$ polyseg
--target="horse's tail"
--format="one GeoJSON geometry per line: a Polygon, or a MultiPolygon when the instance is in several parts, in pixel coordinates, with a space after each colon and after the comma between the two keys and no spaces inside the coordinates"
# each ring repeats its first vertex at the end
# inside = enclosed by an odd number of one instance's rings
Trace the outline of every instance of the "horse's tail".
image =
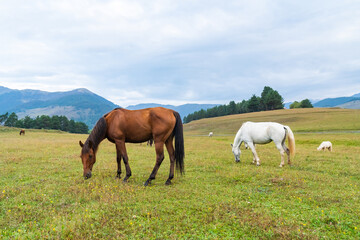
{"type": "Polygon", "coordinates": [[[175,154],[176,164],[176,168],[179,169],[181,174],[183,174],[184,170],[184,159],[185,155],[184,150],[184,143],[183,130],[183,126],[181,118],[178,112],[174,111],[173,113],[176,119],[175,127],[174,128],[173,132],[175,139],[175,154]]]}
{"type": "Polygon", "coordinates": [[[293,157],[295,154],[295,139],[294,135],[292,131],[289,126],[285,126],[283,127],[287,130],[288,142],[290,153],[293,157]]]}

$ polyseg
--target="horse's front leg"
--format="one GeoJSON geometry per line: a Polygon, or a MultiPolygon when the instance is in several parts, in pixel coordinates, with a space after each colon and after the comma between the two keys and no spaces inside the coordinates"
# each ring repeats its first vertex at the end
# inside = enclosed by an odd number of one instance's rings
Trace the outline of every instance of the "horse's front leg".
{"type": "Polygon", "coordinates": [[[248,144],[248,148],[249,146],[252,151],[253,155],[253,159],[255,160],[254,163],[256,160],[256,165],[259,166],[260,166],[260,160],[257,154],[254,144],[251,142],[246,143],[248,144]]]}
{"type": "Polygon", "coordinates": [[[164,158],[164,152],[163,147],[164,143],[162,142],[157,141],[155,142],[156,158],[156,163],[150,176],[144,184],[144,186],[148,186],[151,182],[154,178],[155,179],[157,172],[164,158]]]}
{"type": "MultiPolygon", "coordinates": [[[[128,158],[126,149],[125,145],[125,141],[116,141],[117,153],[118,151],[120,155],[123,160],[126,170],[126,176],[123,180],[123,182],[127,182],[128,178],[131,176],[131,169],[128,162],[128,158]]],[[[119,165],[122,164],[118,162],[118,171],[119,169],[119,165]]],[[[120,172],[121,174],[121,171],[120,172]]]]}

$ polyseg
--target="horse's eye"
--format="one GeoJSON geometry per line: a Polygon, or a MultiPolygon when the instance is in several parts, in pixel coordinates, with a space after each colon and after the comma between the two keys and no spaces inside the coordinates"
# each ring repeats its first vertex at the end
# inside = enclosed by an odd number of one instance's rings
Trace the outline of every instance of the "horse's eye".
{"type": "Polygon", "coordinates": [[[91,155],[89,155],[89,157],[91,160],[93,156],[91,155]]]}

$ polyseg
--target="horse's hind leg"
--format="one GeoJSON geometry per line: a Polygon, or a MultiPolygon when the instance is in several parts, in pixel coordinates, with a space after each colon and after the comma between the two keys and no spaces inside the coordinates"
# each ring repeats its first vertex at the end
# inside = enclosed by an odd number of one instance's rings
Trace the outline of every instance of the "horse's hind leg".
{"type": "MultiPolygon", "coordinates": [[[[126,176],[123,180],[123,182],[127,182],[128,178],[131,176],[131,169],[128,162],[128,158],[126,149],[124,141],[116,141],[116,145],[117,151],[119,151],[121,157],[122,157],[126,170],[126,176]]],[[[119,167],[120,163],[118,161],[118,170],[119,172],[119,167]]],[[[120,168],[120,174],[121,172],[121,166],[120,168]]],[[[119,159],[118,157],[117,161],[119,159]]]]}
{"type": "Polygon", "coordinates": [[[172,142],[173,142],[173,138],[171,136],[166,142],[166,147],[169,155],[170,161],[170,170],[169,177],[166,182],[165,184],[168,185],[170,185],[172,180],[174,176],[175,160],[175,153],[174,148],[172,142]]]}
{"type": "Polygon", "coordinates": [[[162,142],[157,142],[159,141],[155,142],[155,148],[157,157],[156,158],[156,163],[150,176],[144,184],[144,186],[148,186],[151,182],[154,178],[155,179],[157,172],[164,158],[164,151],[163,147],[164,143],[162,142]]]}
{"type": "Polygon", "coordinates": [[[279,167],[283,167],[285,165],[284,161],[284,157],[285,151],[288,155],[288,162],[290,162],[289,154],[289,150],[287,148],[284,144],[285,143],[277,143],[276,146],[280,153],[281,157],[281,162],[279,166],[279,167]]]}
{"type": "Polygon", "coordinates": [[[117,154],[117,160],[116,158],[117,162],[117,167],[118,165],[117,173],[116,177],[119,178],[121,178],[121,153],[119,148],[117,147],[116,146],[117,154]]]}
{"type": "Polygon", "coordinates": [[[291,165],[290,155],[290,151],[285,144],[284,142],[282,145],[282,146],[287,155],[288,161],[288,165],[291,165]]]}

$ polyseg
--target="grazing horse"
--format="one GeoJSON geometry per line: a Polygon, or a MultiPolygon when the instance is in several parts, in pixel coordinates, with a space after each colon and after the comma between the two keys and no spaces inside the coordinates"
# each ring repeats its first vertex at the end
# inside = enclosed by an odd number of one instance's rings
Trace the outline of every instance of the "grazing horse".
{"type": "Polygon", "coordinates": [[[21,137],[22,134],[25,135],[25,130],[23,129],[21,129],[19,134],[21,137]]]}
{"type": "Polygon", "coordinates": [[[318,151],[328,149],[331,153],[332,151],[332,143],[329,141],[324,141],[324,143],[323,141],[317,149],[318,151]]]}
{"type": "Polygon", "coordinates": [[[116,145],[117,159],[118,168],[116,177],[120,178],[121,172],[121,160],[122,158],[126,169],[126,176],[123,180],[125,183],[131,175],[131,170],[129,164],[125,143],[139,143],[147,141],[151,139],[155,140],[156,163],[150,176],[144,184],[146,187],[154,179],[161,164],[164,158],[164,151],[163,146],[165,145],[169,154],[170,162],[170,172],[169,177],[166,182],[166,185],[169,185],[174,176],[174,163],[182,175],[184,168],[184,150],[183,125],[179,113],[172,110],[160,107],[138,110],[130,110],[119,108],[113,110],[99,119],[85,143],[79,142],[82,149],[81,153],[81,157],[83,165],[83,175],[85,179],[90,178],[93,166],[96,160],[96,153],[100,142],[106,138],[116,145]],[[173,140],[175,137],[175,150],[173,146],[173,140]]]}
{"type": "Polygon", "coordinates": [[[284,153],[286,152],[288,159],[288,164],[291,164],[290,159],[290,154],[294,156],[295,150],[295,140],[294,135],[290,128],[290,127],[282,125],[278,123],[272,122],[261,122],[257,123],[251,122],[245,122],[238,131],[235,137],[234,142],[231,146],[232,146],[232,151],[235,157],[235,161],[238,162],[240,161],[240,153],[241,155],[240,147],[243,141],[252,151],[253,155],[253,164],[255,160],[258,167],[260,164],[260,160],[256,152],[255,148],[255,144],[266,144],[274,140],[274,142],[281,155],[281,162],[280,167],[284,167],[284,153]],[[285,142],[287,136],[288,138],[289,149],[286,147],[285,142]]]}

